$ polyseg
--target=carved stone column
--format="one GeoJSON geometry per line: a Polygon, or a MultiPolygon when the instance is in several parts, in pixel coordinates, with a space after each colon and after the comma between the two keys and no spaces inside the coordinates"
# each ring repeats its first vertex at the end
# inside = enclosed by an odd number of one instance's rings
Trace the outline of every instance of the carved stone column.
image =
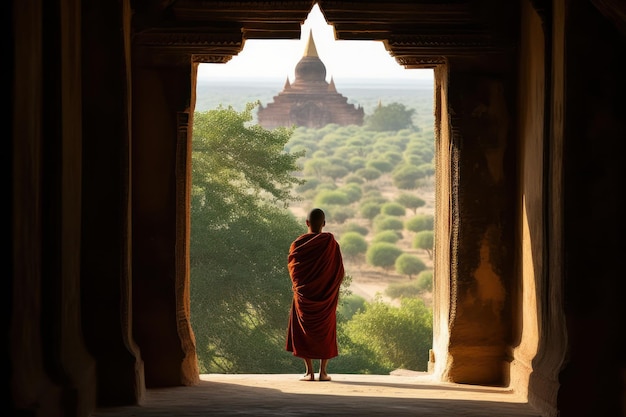
{"type": "Polygon", "coordinates": [[[450,134],[450,160],[456,164],[450,170],[452,199],[450,245],[452,249],[450,260],[451,303],[449,314],[449,340],[446,378],[459,383],[484,384],[502,384],[506,382],[505,365],[508,360],[506,347],[510,338],[510,290],[514,281],[514,191],[516,186],[515,165],[515,150],[511,122],[511,92],[507,80],[494,76],[484,76],[450,64],[448,95],[450,134]]]}

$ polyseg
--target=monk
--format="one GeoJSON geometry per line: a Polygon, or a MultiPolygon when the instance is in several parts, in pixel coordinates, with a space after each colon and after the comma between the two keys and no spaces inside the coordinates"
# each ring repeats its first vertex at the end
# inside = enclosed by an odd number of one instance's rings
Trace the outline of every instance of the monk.
{"type": "Polygon", "coordinates": [[[306,372],[301,381],[315,381],[315,376],[312,362],[315,358],[320,360],[319,381],[330,381],[331,377],[326,373],[328,360],[338,355],[336,328],[336,312],[341,284],[344,277],[344,267],[339,245],[332,233],[322,232],[325,222],[325,213],[320,208],[314,208],[308,215],[306,221],[308,232],[300,236],[291,244],[288,259],[288,268],[292,282],[293,298],[288,325],[286,349],[304,360],[306,372]]]}

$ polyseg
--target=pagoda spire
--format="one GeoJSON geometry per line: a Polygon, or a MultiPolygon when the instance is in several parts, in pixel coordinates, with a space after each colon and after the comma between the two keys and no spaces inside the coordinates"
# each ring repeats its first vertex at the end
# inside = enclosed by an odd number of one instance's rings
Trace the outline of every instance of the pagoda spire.
{"type": "Polygon", "coordinates": [[[312,29],[310,29],[309,37],[307,41],[307,44],[305,50],[304,57],[317,57],[319,58],[313,38],[312,33],[312,29]]]}
{"type": "Polygon", "coordinates": [[[328,91],[333,92],[337,92],[334,80],[332,76],[331,75],[331,79],[329,84],[328,91]]]}

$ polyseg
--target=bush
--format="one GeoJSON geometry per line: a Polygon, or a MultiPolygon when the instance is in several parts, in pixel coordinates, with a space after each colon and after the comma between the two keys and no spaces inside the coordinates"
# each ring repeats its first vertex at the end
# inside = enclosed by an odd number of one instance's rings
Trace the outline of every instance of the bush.
{"type": "Polygon", "coordinates": [[[379,233],[378,233],[373,237],[372,242],[373,243],[383,242],[392,243],[396,243],[396,242],[402,238],[398,234],[398,232],[391,230],[385,230],[379,233]]]}
{"type": "Polygon", "coordinates": [[[417,215],[412,218],[406,221],[405,224],[406,229],[412,232],[418,232],[426,230],[433,230],[434,226],[434,216],[430,215],[417,215]]]}
{"type": "Polygon", "coordinates": [[[386,215],[395,216],[404,216],[406,212],[406,208],[401,204],[396,202],[387,202],[381,206],[381,213],[386,215]]]}
{"type": "Polygon", "coordinates": [[[373,219],[373,226],[375,231],[378,232],[385,230],[389,230],[402,231],[404,227],[403,221],[397,217],[393,216],[389,216],[382,214],[380,214],[373,219]]]}
{"type": "Polygon", "coordinates": [[[404,275],[408,275],[409,279],[414,275],[418,274],[423,271],[426,267],[425,263],[421,259],[414,255],[404,253],[397,258],[395,262],[395,266],[396,272],[404,275]]]}
{"type": "Polygon", "coordinates": [[[350,202],[348,196],[344,192],[336,190],[321,190],[318,194],[314,201],[314,205],[318,206],[327,205],[348,205],[350,202]]]}
{"type": "Polygon", "coordinates": [[[344,233],[350,232],[354,232],[358,233],[363,236],[365,236],[369,234],[369,228],[366,227],[354,222],[350,222],[345,225],[343,229],[344,233]]]}
{"type": "Polygon", "coordinates": [[[415,281],[417,285],[418,290],[422,292],[426,291],[427,292],[432,292],[433,282],[433,277],[434,275],[432,270],[425,270],[420,272],[417,277],[415,281]]]}
{"type": "Polygon", "coordinates": [[[391,306],[379,300],[365,304],[365,311],[356,313],[346,325],[345,330],[346,335],[354,344],[374,353],[385,365],[395,369],[401,368],[422,371],[427,370],[429,355],[429,351],[432,347],[432,311],[426,307],[421,299],[411,298],[402,298],[400,308],[391,306]]]}
{"type": "Polygon", "coordinates": [[[383,269],[388,269],[394,265],[396,260],[403,252],[400,248],[393,244],[385,242],[380,242],[370,245],[366,253],[366,262],[370,265],[385,268],[383,269]]]}
{"type": "Polygon", "coordinates": [[[340,237],[339,242],[342,254],[342,255],[348,259],[354,259],[363,254],[367,251],[368,244],[362,235],[356,232],[346,232],[340,237]]]}
{"type": "Polygon", "coordinates": [[[417,233],[414,238],[412,246],[418,249],[426,250],[430,258],[432,259],[432,253],[434,242],[434,232],[429,230],[425,230],[417,233]]]}
{"type": "Polygon", "coordinates": [[[414,280],[407,282],[396,282],[390,283],[387,287],[384,294],[393,299],[406,298],[416,298],[420,295],[421,291],[418,285],[418,280],[414,280]]]}

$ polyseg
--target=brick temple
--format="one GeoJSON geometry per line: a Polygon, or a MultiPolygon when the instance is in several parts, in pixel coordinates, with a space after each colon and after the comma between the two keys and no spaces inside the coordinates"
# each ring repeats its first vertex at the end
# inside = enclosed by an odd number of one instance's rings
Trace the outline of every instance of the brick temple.
{"type": "Polygon", "coordinates": [[[326,67],[319,57],[311,32],[310,32],[304,55],[296,66],[294,82],[290,83],[288,77],[282,90],[267,107],[260,106],[258,112],[258,124],[267,129],[271,129],[281,126],[289,127],[293,125],[314,128],[320,128],[332,123],[340,125],[363,125],[364,111],[362,107],[356,107],[352,104],[348,104],[347,98],[337,92],[333,79],[326,81],[326,67]]]}

